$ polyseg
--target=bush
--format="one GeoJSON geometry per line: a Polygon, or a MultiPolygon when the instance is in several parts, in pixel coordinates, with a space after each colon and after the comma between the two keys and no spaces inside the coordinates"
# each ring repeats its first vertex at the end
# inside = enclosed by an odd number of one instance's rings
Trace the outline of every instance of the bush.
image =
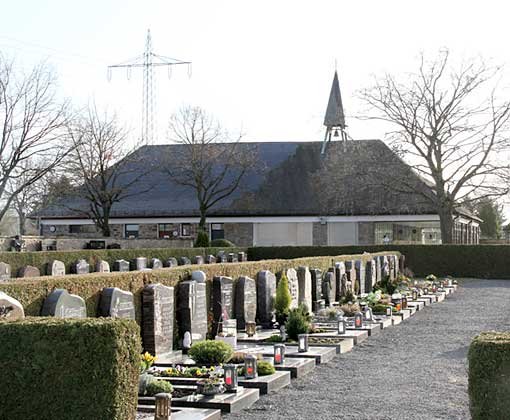
{"type": "Polygon", "coordinates": [[[3,375],[3,385],[0,394],[0,403],[2,418],[23,419],[82,420],[97,419],[134,420],[136,413],[139,370],[139,356],[141,349],[139,328],[134,321],[108,318],[84,319],[63,319],[39,317],[10,322],[0,322],[0,371],[3,375]]]}
{"type": "Polygon", "coordinates": [[[197,364],[210,365],[212,366],[227,363],[233,355],[233,351],[232,346],[222,341],[209,340],[205,340],[193,344],[190,349],[188,354],[197,364]]]}
{"type": "Polygon", "coordinates": [[[386,314],[386,310],[389,305],[383,304],[378,303],[378,304],[373,305],[372,308],[374,314],[386,314]]]}
{"type": "Polygon", "coordinates": [[[277,319],[280,318],[284,318],[288,315],[291,302],[292,298],[289,290],[288,279],[284,271],[282,274],[277,286],[275,299],[274,304],[277,319]]]}
{"type": "Polygon", "coordinates": [[[216,239],[211,241],[211,247],[235,247],[234,243],[226,239],[216,239]]]}
{"type": "Polygon", "coordinates": [[[206,248],[210,246],[209,237],[207,233],[203,230],[199,230],[194,245],[195,249],[201,247],[206,248]]]}
{"type": "Polygon", "coordinates": [[[275,369],[273,365],[269,362],[268,361],[260,360],[257,364],[257,372],[259,376],[266,376],[274,374],[276,370],[275,369]]]}
{"type": "Polygon", "coordinates": [[[173,389],[173,388],[170,382],[165,380],[156,380],[149,383],[146,388],[146,395],[149,396],[154,396],[159,393],[172,393],[173,389]]]}
{"type": "Polygon", "coordinates": [[[300,304],[298,308],[292,309],[289,314],[286,324],[285,324],[287,333],[289,337],[294,340],[297,340],[299,334],[304,334],[309,332],[310,328],[311,317],[305,304],[300,304]]]}
{"type": "Polygon", "coordinates": [[[473,339],[468,352],[469,368],[469,382],[468,389],[470,400],[470,408],[472,419],[477,420],[501,419],[508,418],[510,411],[510,367],[510,333],[484,332],[473,339]]]}

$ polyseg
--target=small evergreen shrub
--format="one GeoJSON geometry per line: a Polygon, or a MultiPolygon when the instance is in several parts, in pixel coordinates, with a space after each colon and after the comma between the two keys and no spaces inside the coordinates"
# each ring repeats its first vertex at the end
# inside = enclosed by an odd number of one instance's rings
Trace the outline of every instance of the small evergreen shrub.
{"type": "Polygon", "coordinates": [[[146,388],[146,395],[149,396],[154,396],[159,393],[172,393],[173,389],[173,388],[170,382],[165,380],[156,380],[149,383],[146,388]]]}
{"type": "Polygon", "coordinates": [[[269,362],[264,360],[261,360],[257,362],[257,372],[259,376],[266,376],[274,374],[276,370],[275,369],[273,365],[269,362]]]}
{"type": "Polygon", "coordinates": [[[198,365],[216,365],[223,364],[229,361],[233,355],[233,351],[232,346],[222,341],[210,340],[203,340],[205,341],[200,341],[192,345],[188,354],[198,365]]]}
{"type": "Polygon", "coordinates": [[[280,318],[285,318],[288,316],[291,302],[292,298],[289,290],[288,279],[284,271],[283,272],[277,286],[275,299],[274,304],[277,319],[280,318]]]}
{"type": "Polygon", "coordinates": [[[210,243],[208,234],[203,230],[199,230],[194,244],[194,247],[199,248],[199,247],[206,248],[210,246],[210,243]]]}
{"type": "Polygon", "coordinates": [[[226,239],[214,239],[216,240],[212,240],[210,244],[211,247],[227,247],[225,248],[235,247],[234,243],[226,239]]]}
{"type": "Polygon", "coordinates": [[[311,317],[305,304],[300,304],[298,308],[292,309],[289,314],[286,324],[285,324],[287,333],[289,337],[294,340],[297,340],[299,334],[304,334],[309,332],[311,324],[311,317]]]}

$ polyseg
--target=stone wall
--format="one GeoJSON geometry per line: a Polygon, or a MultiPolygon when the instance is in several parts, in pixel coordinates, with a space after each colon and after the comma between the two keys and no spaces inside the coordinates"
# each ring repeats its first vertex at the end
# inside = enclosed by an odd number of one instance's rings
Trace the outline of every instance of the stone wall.
{"type": "MultiPolygon", "coordinates": [[[[25,247],[26,251],[37,251],[41,250],[41,246],[42,238],[37,236],[36,237],[30,236],[23,236],[22,238],[25,243],[25,247]]],[[[0,236],[0,251],[11,251],[11,244],[14,237],[6,237],[0,236]]]]}
{"type": "Polygon", "coordinates": [[[375,242],[375,224],[372,222],[358,222],[358,245],[373,245],[375,242]]]}
{"type": "Polygon", "coordinates": [[[319,222],[314,222],[313,225],[313,230],[312,234],[313,242],[313,246],[327,246],[328,244],[328,227],[326,223],[322,224],[319,222]]]}
{"type": "MultiPolygon", "coordinates": [[[[153,248],[188,248],[193,246],[193,239],[178,239],[174,240],[162,239],[131,239],[105,238],[97,237],[92,240],[105,240],[107,245],[115,243],[120,245],[122,249],[153,248]]],[[[47,245],[56,245],[56,250],[61,251],[68,250],[85,249],[87,244],[92,239],[86,238],[58,238],[54,239],[44,239],[43,244],[44,251],[47,245]]]]}
{"type": "Polygon", "coordinates": [[[224,231],[224,238],[232,242],[237,246],[244,247],[253,245],[253,223],[226,223],[223,225],[224,231]]]}

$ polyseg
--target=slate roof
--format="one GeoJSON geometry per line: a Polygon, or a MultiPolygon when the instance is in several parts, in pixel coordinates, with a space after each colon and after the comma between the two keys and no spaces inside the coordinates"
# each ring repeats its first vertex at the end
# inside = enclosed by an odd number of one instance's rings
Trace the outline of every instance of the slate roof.
{"type": "MultiPolygon", "coordinates": [[[[242,187],[210,210],[209,215],[225,216],[330,215],[424,214],[435,214],[434,210],[422,194],[405,191],[402,187],[405,178],[424,194],[430,193],[429,187],[380,140],[357,140],[345,142],[332,142],[328,144],[326,158],[320,157],[321,142],[275,142],[243,143],[238,146],[252,149],[256,146],[260,164],[243,178],[242,187]]],[[[131,187],[130,197],[114,205],[111,217],[186,217],[198,215],[196,198],[193,190],[173,183],[165,169],[181,154],[183,145],[165,145],[143,146],[135,152],[136,161],[134,170],[145,170],[149,165],[153,168],[140,181],[131,187]]],[[[80,213],[69,209],[81,208],[87,204],[78,198],[64,197],[61,202],[41,210],[37,215],[42,218],[83,217],[80,213]]]]}

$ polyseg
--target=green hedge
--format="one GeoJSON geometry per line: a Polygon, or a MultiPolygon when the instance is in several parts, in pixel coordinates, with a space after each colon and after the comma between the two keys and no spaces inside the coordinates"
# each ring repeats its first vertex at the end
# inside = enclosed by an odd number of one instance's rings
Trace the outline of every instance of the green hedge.
{"type": "MultiPolygon", "coordinates": [[[[105,287],[116,287],[133,292],[135,296],[136,315],[139,322],[141,318],[141,293],[145,284],[154,283],[161,283],[168,286],[174,286],[180,281],[188,278],[192,271],[201,270],[205,272],[210,283],[213,277],[221,275],[231,277],[235,279],[243,275],[254,278],[260,270],[269,270],[276,273],[289,268],[295,268],[302,265],[325,270],[332,266],[335,261],[356,259],[369,259],[370,255],[301,258],[290,260],[283,259],[240,263],[210,264],[175,267],[161,270],[105,273],[93,273],[86,275],[70,275],[59,277],[45,277],[13,280],[6,282],[0,282],[0,290],[20,301],[23,306],[27,315],[38,316],[41,310],[44,300],[53,289],[58,288],[68,289],[69,293],[76,294],[85,299],[89,316],[96,316],[101,291],[105,287]]],[[[211,290],[208,286],[208,295],[211,290]]]]}
{"type": "Polygon", "coordinates": [[[294,258],[311,256],[330,255],[370,252],[381,252],[389,249],[398,251],[406,256],[406,265],[418,276],[425,276],[431,273],[442,276],[449,275],[456,277],[469,277],[503,279],[510,279],[510,245],[392,245],[386,246],[352,246],[330,247],[253,247],[248,249],[248,258],[253,261],[270,258],[294,258]]]}
{"type": "Polygon", "coordinates": [[[477,420],[508,419],[510,414],[510,332],[485,332],[474,338],[470,346],[468,355],[469,365],[469,386],[470,408],[472,419],[477,420]]]}
{"type": "Polygon", "coordinates": [[[227,253],[232,252],[246,251],[246,248],[225,248],[215,247],[213,248],[165,248],[143,249],[82,250],[64,251],[26,252],[22,253],[12,252],[0,252],[0,261],[11,265],[12,276],[15,276],[20,268],[29,265],[39,268],[41,274],[46,274],[46,264],[55,259],[64,262],[66,269],[66,273],[71,273],[71,267],[74,262],[79,259],[84,259],[88,261],[91,266],[91,270],[94,270],[95,264],[98,260],[104,260],[108,262],[113,270],[113,263],[117,260],[122,259],[130,261],[138,257],[145,257],[149,260],[152,258],[158,258],[163,262],[171,257],[180,257],[185,256],[191,259],[198,255],[206,256],[210,254],[215,255],[222,249],[227,253]]]}
{"type": "Polygon", "coordinates": [[[95,419],[134,420],[136,414],[139,366],[139,356],[141,349],[139,328],[134,321],[107,319],[66,320],[51,318],[28,318],[20,321],[0,322],[0,371],[3,375],[0,396],[0,419],[48,420],[88,420],[95,419]]]}

